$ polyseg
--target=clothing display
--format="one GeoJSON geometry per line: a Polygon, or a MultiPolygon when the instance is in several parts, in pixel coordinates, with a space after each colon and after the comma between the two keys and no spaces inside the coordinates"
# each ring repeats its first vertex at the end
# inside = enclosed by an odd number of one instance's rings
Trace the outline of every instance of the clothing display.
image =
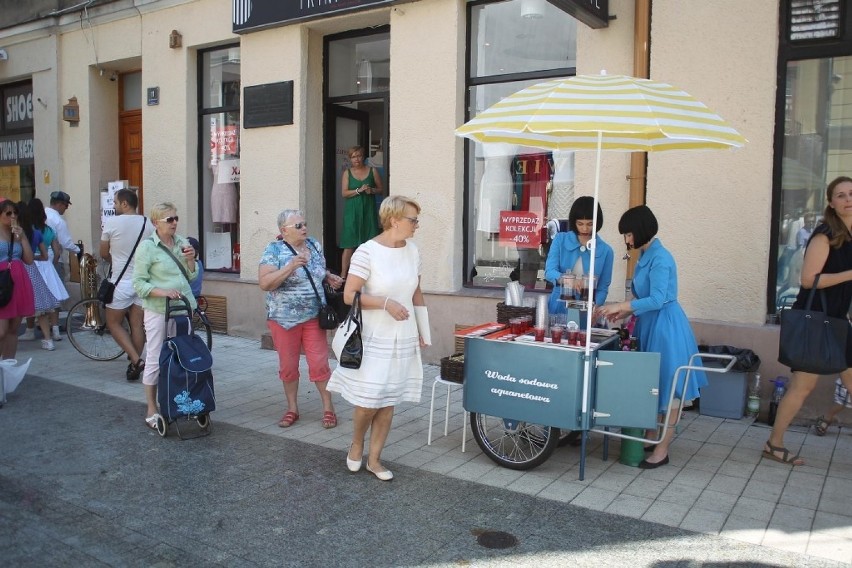
{"type": "MultiPolygon", "coordinates": [[[[362,193],[353,197],[344,199],[344,207],[343,220],[339,245],[342,249],[355,248],[379,234],[378,219],[375,196],[366,193],[362,193]]],[[[369,167],[369,173],[365,178],[360,180],[355,177],[350,168],[348,178],[349,182],[348,189],[354,191],[364,185],[375,188],[374,169],[369,167]]]]}
{"type": "Polygon", "coordinates": [[[360,369],[349,369],[338,366],[328,383],[328,390],[339,393],[352,405],[369,408],[380,408],[397,405],[401,402],[419,402],[422,390],[423,371],[418,331],[412,297],[419,283],[420,267],[420,254],[415,244],[409,240],[404,247],[390,248],[370,239],[353,253],[349,274],[365,279],[362,293],[373,296],[386,296],[403,305],[411,315],[407,320],[397,321],[387,311],[380,309],[363,309],[362,314],[362,338],[364,352],[360,369]]]}
{"type": "Polygon", "coordinates": [[[219,164],[211,166],[213,184],[212,182],[210,197],[211,205],[211,220],[215,223],[237,223],[238,219],[238,195],[236,184],[232,183],[218,183],[218,172],[219,164]]]}
{"type": "Polygon", "coordinates": [[[479,188],[476,227],[478,231],[493,233],[499,233],[499,212],[512,209],[513,182],[511,166],[515,151],[515,147],[506,147],[506,145],[486,145],[481,146],[484,159],[484,171],[480,180],[479,188]]]}
{"type": "MultiPolygon", "coordinates": [[[[634,331],[643,352],[660,352],[659,412],[663,413],[667,410],[674,374],[678,367],[688,364],[690,357],[699,351],[688,319],[677,299],[678,286],[676,264],[670,252],[664,248],[659,239],[655,238],[641,255],[636,266],[632,283],[634,299],[629,303],[638,319],[634,331]]],[[[685,393],[683,387],[687,373],[680,373],[674,396],[684,402],[697,398],[700,394],[699,389],[708,384],[705,372],[692,370],[689,383],[685,393]]]]}
{"type": "Polygon", "coordinates": [[[575,198],[575,151],[552,151],[553,169],[552,188],[547,205],[547,215],[549,219],[568,219],[571,207],[575,198]]]}

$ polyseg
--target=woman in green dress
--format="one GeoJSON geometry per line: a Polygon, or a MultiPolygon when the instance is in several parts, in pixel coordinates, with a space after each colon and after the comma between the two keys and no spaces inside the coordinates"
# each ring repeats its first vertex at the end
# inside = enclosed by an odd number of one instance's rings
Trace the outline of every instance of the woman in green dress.
{"type": "Polygon", "coordinates": [[[365,150],[358,145],[348,149],[350,167],[342,173],[341,189],[344,200],[344,214],[339,246],[343,250],[341,275],[345,278],[348,273],[350,261],[355,248],[379,234],[375,195],[384,193],[380,173],[374,168],[365,164],[365,150]]]}

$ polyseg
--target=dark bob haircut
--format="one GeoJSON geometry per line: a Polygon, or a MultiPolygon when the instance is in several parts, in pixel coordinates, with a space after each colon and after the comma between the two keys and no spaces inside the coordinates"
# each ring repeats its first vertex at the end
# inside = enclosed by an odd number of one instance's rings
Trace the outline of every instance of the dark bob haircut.
{"type": "MultiPolygon", "coordinates": [[[[578,220],[589,220],[593,219],[594,198],[590,196],[582,196],[575,199],[570,210],[568,224],[569,230],[576,233],[577,229],[576,224],[578,220]]],[[[596,231],[600,231],[603,224],[603,214],[599,203],[597,209],[597,216],[596,231]]]]}
{"type": "Polygon", "coordinates": [[[618,227],[619,233],[624,234],[631,233],[633,236],[633,247],[638,249],[648,243],[658,233],[658,222],[650,208],[644,205],[640,205],[629,209],[623,214],[619,221],[618,227]]]}

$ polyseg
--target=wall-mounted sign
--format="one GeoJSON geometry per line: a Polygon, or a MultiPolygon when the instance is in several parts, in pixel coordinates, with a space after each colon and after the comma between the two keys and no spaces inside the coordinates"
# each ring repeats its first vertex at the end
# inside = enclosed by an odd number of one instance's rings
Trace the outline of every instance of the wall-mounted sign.
{"type": "Polygon", "coordinates": [[[399,2],[398,0],[232,0],[232,28],[235,33],[244,33],[270,27],[332,15],[337,15],[344,12],[351,12],[399,2]]]}
{"type": "Polygon", "coordinates": [[[69,122],[73,126],[78,124],[80,120],[79,105],[76,97],[71,97],[67,104],[63,105],[62,118],[64,121],[69,122]]]}
{"type": "Polygon", "coordinates": [[[790,21],[789,37],[790,41],[803,41],[835,38],[839,37],[841,28],[841,0],[791,0],[789,21],[790,21]]]}
{"type": "Polygon", "coordinates": [[[153,106],[158,105],[160,101],[160,87],[148,87],[147,90],[147,106],[153,106]]]}
{"type": "Polygon", "coordinates": [[[293,124],[293,81],[285,81],[283,82],[245,87],[243,94],[243,109],[244,115],[243,128],[254,128],[268,126],[293,124]]]}
{"type": "Polygon", "coordinates": [[[608,4],[608,0],[547,0],[552,4],[592,28],[597,29],[608,27],[609,21],[608,4]]]}
{"type": "Polygon", "coordinates": [[[28,83],[14,87],[10,87],[3,90],[3,130],[29,129],[33,129],[33,96],[32,83],[28,83]]]}

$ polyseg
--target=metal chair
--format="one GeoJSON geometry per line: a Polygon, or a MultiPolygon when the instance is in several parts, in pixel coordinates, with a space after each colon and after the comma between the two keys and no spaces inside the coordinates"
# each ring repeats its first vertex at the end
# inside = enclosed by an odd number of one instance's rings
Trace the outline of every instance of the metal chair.
{"type": "MultiPolygon", "coordinates": [[[[427,439],[427,445],[431,445],[432,441],[432,437],[433,417],[434,413],[436,388],[439,384],[447,386],[447,397],[445,411],[444,437],[448,435],[449,412],[453,387],[462,387],[462,384],[445,380],[439,375],[434,380],[432,387],[429,416],[429,429],[427,439]]],[[[464,414],[462,451],[464,454],[466,447],[466,439],[468,419],[469,413],[465,410],[464,414]]]]}

